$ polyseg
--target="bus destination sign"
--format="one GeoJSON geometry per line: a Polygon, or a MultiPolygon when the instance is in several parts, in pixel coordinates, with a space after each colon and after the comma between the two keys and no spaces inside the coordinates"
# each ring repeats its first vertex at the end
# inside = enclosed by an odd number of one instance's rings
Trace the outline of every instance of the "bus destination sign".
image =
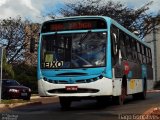
{"type": "Polygon", "coordinates": [[[94,25],[90,22],[71,22],[67,24],[56,23],[51,25],[50,26],[51,31],[58,31],[68,29],[68,30],[81,29],[90,29],[94,26],[91,25],[94,25]]]}
{"type": "Polygon", "coordinates": [[[82,19],[80,20],[75,20],[59,21],[51,21],[44,23],[42,27],[42,31],[43,33],[50,32],[60,31],[73,30],[81,30],[96,29],[106,29],[107,27],[106,22],[104,20],[100,19],[91,19],[93,20],[87,19],[82,19]]]}

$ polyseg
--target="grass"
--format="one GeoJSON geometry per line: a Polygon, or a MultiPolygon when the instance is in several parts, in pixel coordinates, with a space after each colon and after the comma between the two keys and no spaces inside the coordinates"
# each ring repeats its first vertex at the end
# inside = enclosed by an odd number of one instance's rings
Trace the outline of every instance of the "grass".
{"type": "MultiPolygon", "coordinates": [[[[32,102],[37,101],[33,99],[32,101],[32,99],[30,100],[17,99],[13,99],[5,100],[7,99],[2,99],[0,104],[8,104],[21,103],[32,102]]],[[[32,96],[38,96],[38,94],[32,94],[32,96]]]]}
{"type": "Polygon", "coordinates": [[[12,99],[8,100],[1,100],[1,104],[8,104],[21,103],[29,102],[30,101],[19,99],[12,99]]]}

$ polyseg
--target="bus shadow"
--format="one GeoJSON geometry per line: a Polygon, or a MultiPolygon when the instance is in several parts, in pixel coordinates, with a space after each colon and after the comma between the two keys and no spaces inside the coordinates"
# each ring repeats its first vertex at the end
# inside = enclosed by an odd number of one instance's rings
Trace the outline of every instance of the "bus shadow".
{"type": "MultiPolygon", "coordinates": [[[[12,111],[23,112],[29,113],[32,112],[41,112],[39,111],[52,112],[69,111],[73,112],[74,111],[87,111],[92,110],[90,111],[99,110],[104,110],[104,109],[106,110],[112,108],[116,108],[114,109],[121,107],[119,108],[123,108],[125,106],[130,105],[137,104],[137,102],[143,102],[143,100],[133,100],[132,96],[128,96],[125,101],[124,105],[115,105],[112,101],[111,99],[107,100],[104,104],[98,104],[96,100],[85,100],[73,102],[72,103],[71,107],[68,109],[61,109],[61,107],[59,103],[59,102],[54,103],[42,104],[29,105],[21,106],[9,109],[12,111]]],[[[149,99],[148,97],[147,99],[149,99]]]]}
{"type": "Polygon", "coordinates": [[[131,94],[130,96],[127,96],[126,101],[125,99],[124,105],[115,105],[111,99],[107,101],[103,104],[98,104],[96,100],[86,100],[77,102],[73,102],[70,108],[66,110],[61,110],[64,111],[74,111],[89,110],[102,110],[111,108],[122,107],[126,105],[138,104],[136,103],[139,102],[143,102],[143,100],[137,99],[136,100],[132,98],[131,94]]]}

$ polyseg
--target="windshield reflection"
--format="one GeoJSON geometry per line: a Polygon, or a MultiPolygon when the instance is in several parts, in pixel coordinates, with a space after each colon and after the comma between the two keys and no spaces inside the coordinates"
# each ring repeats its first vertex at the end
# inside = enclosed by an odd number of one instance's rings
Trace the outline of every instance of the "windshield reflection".
{"type": "Polygon", "coordinates": [[[41,68],[51,68],[49,69],[56,68],[79,68],[94,67],[98,67],[105,66],[106,46],[107,36],[106,32],[88,32],[86,33],[66,34],[61,34],[43,35],[42,37],[41,56],[41,68]]]}

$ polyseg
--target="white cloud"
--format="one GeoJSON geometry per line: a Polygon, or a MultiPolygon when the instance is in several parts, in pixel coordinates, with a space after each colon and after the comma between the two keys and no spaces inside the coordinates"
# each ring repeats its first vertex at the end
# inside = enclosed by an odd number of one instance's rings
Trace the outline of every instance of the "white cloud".
{"type": "Polygon", "coordinates": [[[53,0],[0,0],[0,19],[4,19],[10,17],[14,17],[12,18],[19,16],[20,16],[25,19],[26,18],[31,19],[31,20],[36,22],[36,21],[40,22],[42,18],[41,18],[43,10],[47,5],[47,4],[52,5],[53,5],[56,3],[51,1],[53,0]]]}
{"type": "MultiPolygon", "coordinates": [[[[43,21],[42,16],[46,11],[55,10],[53,9],[57,7],[58,3],[62,3],[60,4],[67,3],[71,3],[79,1],[77,0],[0,0],[0,19],[2,19],[10,17],[14,17],[21,16],[23,18],[28,18],[32,20],[33,21],[38,21],[36,22],[43,21]]],[[[149,2],[151,0],[112,0],[115,1],[119,1],[123,3],[136,9],[144,5],[144,4],[149,2]]],[[[160,10],[159,6],[160,4],[160,0],[153,0],[154,2],[150,7],[150,8],[149,12],[153,12],[156,13],[160,10]]],[[[81,1],[83,0],[78,0],[81,1]]]]}
{"type": "Polygon", "coordinates": [[[4,3],[8,0],[0,0],[0,6],[4,4],[6,4],[4,3]]]}
{"type": "Polygon", "coordinates": [[[21,2],[20,0],[21,4],[25,6],[33,11],[39,12],[38,11],[36,8],[34,8],[31,2],[31,0],[21,0],[21,2]]]}

